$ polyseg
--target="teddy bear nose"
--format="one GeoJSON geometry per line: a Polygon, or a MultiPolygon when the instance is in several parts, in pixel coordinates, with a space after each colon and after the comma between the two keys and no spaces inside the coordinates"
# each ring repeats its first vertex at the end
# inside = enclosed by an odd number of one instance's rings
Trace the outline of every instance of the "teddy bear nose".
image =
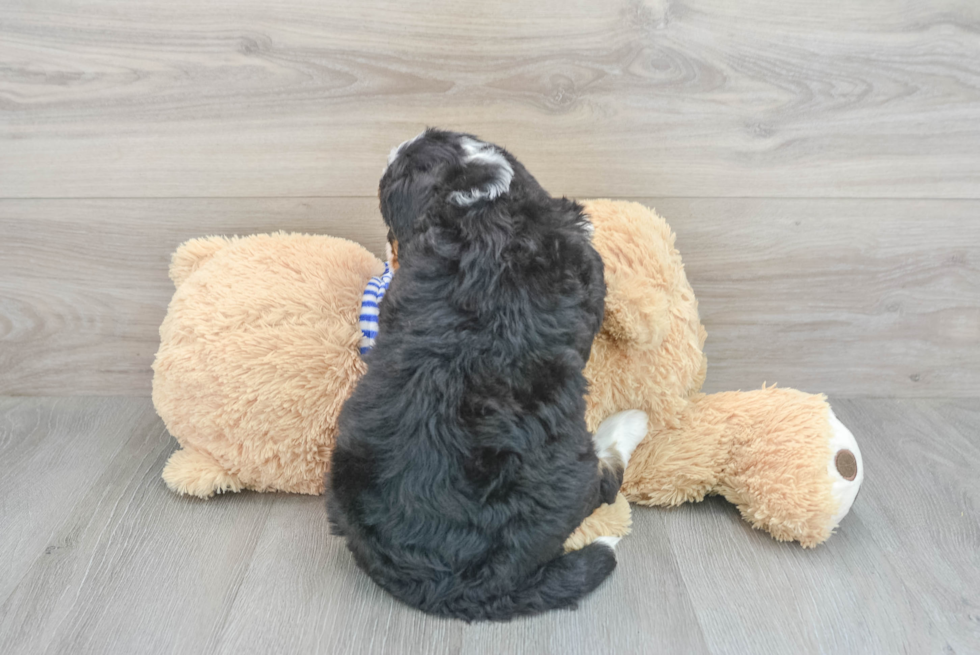
{"type": "Polygon", "coordinates": [[[840,475],[845,479],[852,482],[856,477],[858,472],[858,465],[855,455],[849,449],[842,449],[837,452],[834,462],[835,467],[840,475]]]}

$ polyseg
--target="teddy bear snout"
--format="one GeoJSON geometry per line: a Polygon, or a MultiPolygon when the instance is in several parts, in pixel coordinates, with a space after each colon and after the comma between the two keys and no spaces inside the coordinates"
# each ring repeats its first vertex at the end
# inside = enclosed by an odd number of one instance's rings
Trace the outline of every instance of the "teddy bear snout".
{"type": "Polygon", "coordinates": [[[857,442],[850,430],[837,418],[832,409],[828,407],[827,414],[830,430],[830,458],[827,464],[827,470],[832,482],[831,493],[837,505],[837,510],[831,520],[831,527],[835,527],[849,511],[863,482],[864,474],[861,452],[857,442]]]}

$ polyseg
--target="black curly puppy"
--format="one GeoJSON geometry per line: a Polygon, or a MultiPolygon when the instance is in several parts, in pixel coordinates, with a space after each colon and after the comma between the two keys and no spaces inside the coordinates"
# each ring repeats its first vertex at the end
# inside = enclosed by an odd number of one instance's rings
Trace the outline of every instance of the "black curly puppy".
{"type": "Polygon", "coordinates": [[[344,535],[358,565],[395,597],[426,612],[470,620],[500,620],[573,605],[610,575],[616,564],[612,538],[563,555],[563,541],[600,503],[614,501],[629,454],[647,430],[643,412],[625,412],[604,423],[594,444],[584,422],[586,383],[582,373],[603,316],[603,263],[591,244],[591,226],[578,203],[550,196],[515,158],[502,149],[465,134],[430,129],[393,151],[379,187],[382,215],[397,246],[399,266],[381,306],[379,336],[367,359],[368,369],[340,414],[340,431],[327,480],[329,516],[334,534],[344,535]]]}

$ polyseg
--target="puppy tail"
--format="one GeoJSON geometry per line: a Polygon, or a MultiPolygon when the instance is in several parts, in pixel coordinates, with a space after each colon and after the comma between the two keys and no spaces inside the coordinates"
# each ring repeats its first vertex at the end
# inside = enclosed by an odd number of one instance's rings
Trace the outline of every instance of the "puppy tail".
{"type": "Polygon", "coordinates": [[[574,609],[578,601],[595,589],[612,573],[616,566],[616,559],[613,547],[619,539],[610,537],[602,537],[580,550],[569,552],[546,563],[520,588],[506,597],[495,599],[481,605],[485,615],[463,618],[505,621],[517,617],[563,608],[574,609]]]}

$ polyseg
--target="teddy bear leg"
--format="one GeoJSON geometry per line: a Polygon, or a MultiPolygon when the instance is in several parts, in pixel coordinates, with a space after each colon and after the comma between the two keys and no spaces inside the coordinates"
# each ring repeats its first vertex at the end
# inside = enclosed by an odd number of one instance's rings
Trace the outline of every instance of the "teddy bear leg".
{"type": "Polygon", "coordinates": [[[631,503],[654,506],[675,506],[689,502],[699,502],[715,490],[729,455],[730,436],[726,424],[729,416],[725,411],[717,412],[710,402],[699,402],[705,396],[697,395],[675,416],[668,417],[667,424],[651,425],[648,435],[636,449],[624,477],[622,491],[631,503]]]}
{"type": "Polygon", "coordinates": [[[204,498],[209,498],[216,493],[239,492],[243,487],[238,477],[224,469],[216,459],[204,452],[192,449],[179,449],[172,454],[165,465],[162,476],[168,487],[176,493],[204,498]]]}
{"type": "Polygon", "coordinates": [[[654,426],[634,454],[621,489],[630,502],[649,505],[672,505],[701,500],[708,494],[720,494],[737,506],[744,519],[756,528],[767,531],[777,540],[796,541],[809,548],[825,541],[850,508],[863,479],[863,463],[857,443],[850,431],[838,420],[822,395],[813,395],[790,389],[767,387],[759,390],[694,396],[678,415],[670,418],[670,425],[654,426]]]}

